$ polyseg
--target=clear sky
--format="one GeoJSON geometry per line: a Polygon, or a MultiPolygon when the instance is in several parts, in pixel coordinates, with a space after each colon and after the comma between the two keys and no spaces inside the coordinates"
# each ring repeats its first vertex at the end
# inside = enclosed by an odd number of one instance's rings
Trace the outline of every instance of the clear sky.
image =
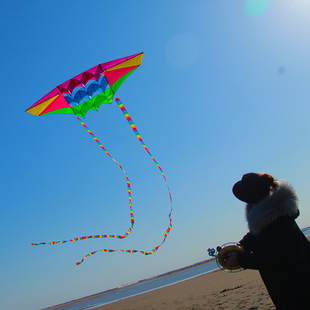
{"type": "Polygon", "coordinates": [[[2,1],[0,13],[1,60],[1,176],[0,257],[1,309],[39,309],[82,297],[159,274],[207,259],[207,248],[233,241],[239,241],[247,231],[243,204],[232,195],[231,186],[247,172],[268,172],[291,183],[300,197],[300,216],[297,221],[301,228],[310,225],[310,121],[310,61],[310,2],[306,0],[257,0],[239,1],[183,0],[157,1],[101,0],[85,1],[77,0],[29,1],[2,1]],[[124,240],[104,239],[31,247],[32,242],[63,240],[85,235],[104,234],[124,234],[130,225],[125,177],[115,164],[97,145],[73,115],[34,116],[23,112],[56,86],[94,65],[140,52],[145,52],[141,66],[122,84],[117,93],[130,114],[147,146],[165,172],[173,198],[173,228],[165,244],[153,255],[114,253],[100,253],[88,258],[79,266],[74,265],[87,253],[104,248],[150,250],[161,242],[169,221],[170,204],[166,186],[159,170],[140,144],[115,102],[111,105],[102,105],[99,112],[91,111],[86,115],[85,122],[111,154],[124,168],[131,180],[133,206],[136,222],[133,232],[124,240]]]}

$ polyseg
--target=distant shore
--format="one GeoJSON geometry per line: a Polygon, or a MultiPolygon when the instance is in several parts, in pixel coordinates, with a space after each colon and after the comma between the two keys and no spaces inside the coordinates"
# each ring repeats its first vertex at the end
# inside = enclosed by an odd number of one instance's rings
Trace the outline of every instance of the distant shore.
{"type": "MultiPolygon", "coordinates": [[[[53,310],[62,309],[63,307],[67,307],[73,305],[78,304],[85,301],[90,300],[107,295],[132,285],[138,284],[154,279],[156,279],[174,274],[180,272],[184,270],[188,270],[195,267],[213,262],[216,258],[210,258],[210,259],[192,264],[192,265],[188,266],[178,269],[167,272],[156,276],[144,279],[118,287],[114,288],[98,293],[81,298],[64,303],[56,305],[42,309],[43,310],[53,310]]],[[[83,309],[85,308],[80,308],[83,309]]]]}

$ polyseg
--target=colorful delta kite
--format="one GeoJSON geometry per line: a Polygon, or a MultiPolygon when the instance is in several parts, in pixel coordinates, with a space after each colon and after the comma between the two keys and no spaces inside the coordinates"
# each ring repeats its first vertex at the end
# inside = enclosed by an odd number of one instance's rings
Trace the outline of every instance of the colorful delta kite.
{"type": "Polygon", "coordinates": [[[25,111],[38,116],[57,113],[74,114],[84,118],[86,114],[89,110],[98,110],[101,104],[104,103],[111,104],[115,93],[120,86],[124,81],[142,62],[143,53],[133,55],[98,65],[86,71],[58,86],[25,111]]]}
{"type": "MultiPolygon", "coordinates": [[[[102,103],[112,104],[113,98],[117,90],[127,77],[141,65],[143,53],[133,55],[101,64],[94,67],[86,71],[58,86],[25,111],[37,116],[60,113],[76,115],[78,120],[103,150],[116,164],[121,169],[124,174],[126,179],[130,214],[130,226],[123,235],[112,235],[104,234],[78,237],[67,240],[49,242],[33,243],[30,245],[39,245],[64,243],[96,238],[113,238],[122,239],[127,237],[132,231],[135,222],[131,198],[131,184],[128,176],[123,168],[109,153],[105,148],[88,128],[82,120],[89,110],[98,110],[102,103]]],[[[83,258],[77,265],[82,263],[84,259],[101,251],[106,252],[112,252],[119,251],[127,253],[141,253],[145,255],[154,254],[165,241],[172,227],[172,221],[171,217],[172,209],[172,198],[168,184],[163,170],[147,148],[130,116],[121,101],[117,97],[116,101],[136,136],[146,151],[155,163],[160,171],[166,183],[170,201],[169,224],[161,243],[150,251],[114,249],[100,249],[87,254],[83,258]]]]}

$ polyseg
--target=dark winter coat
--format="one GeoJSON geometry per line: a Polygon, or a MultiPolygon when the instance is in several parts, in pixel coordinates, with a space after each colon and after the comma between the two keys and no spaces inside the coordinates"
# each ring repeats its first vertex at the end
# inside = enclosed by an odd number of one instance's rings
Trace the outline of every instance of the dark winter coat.
{"type": "Polygon", "coordinates": [[[253,205],[249,204],[246,205],[246,216],[250,232],[239,242],[244,246],[245,252],[239,253],[237,257],[240,266],[246,269],[258,269],[272,300],[278,310],[286,309],[290,310],[299,309],[310,309],[310,243],[301,231],[295,221],[299,215],[297,194],[291,186],[284,182],[279,182],[279,185],[272,194],[266,197],[257,204],[253,205]]]}

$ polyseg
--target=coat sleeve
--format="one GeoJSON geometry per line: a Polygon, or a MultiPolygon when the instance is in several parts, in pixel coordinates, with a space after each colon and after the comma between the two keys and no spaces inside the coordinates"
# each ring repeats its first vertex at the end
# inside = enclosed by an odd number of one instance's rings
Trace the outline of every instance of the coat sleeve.
{"type": "Polygon", "coordinates": [[[245,251],[251,252],[253,250],[253,246],[255,239],[255,238],[252,233],[249,232],[237,243],[242,246],[245,251]]]}
{"type": "Polygon", "coordinates": [[[252,246],[252,251],[247,251],[238,253],[237,259],[241,267],[248,269],[257,269],[262,270],[269,269],[273,269],[281,267],[284,263],[286,258],[286,254],[289,250],[291,246],[294,241],[290,236],[294,235],[293,231],[293,221],[289,219],[284,219],[282,218],[277,220],[272,223],[263,231],[255,238],[256,240],[252,246]]]}

